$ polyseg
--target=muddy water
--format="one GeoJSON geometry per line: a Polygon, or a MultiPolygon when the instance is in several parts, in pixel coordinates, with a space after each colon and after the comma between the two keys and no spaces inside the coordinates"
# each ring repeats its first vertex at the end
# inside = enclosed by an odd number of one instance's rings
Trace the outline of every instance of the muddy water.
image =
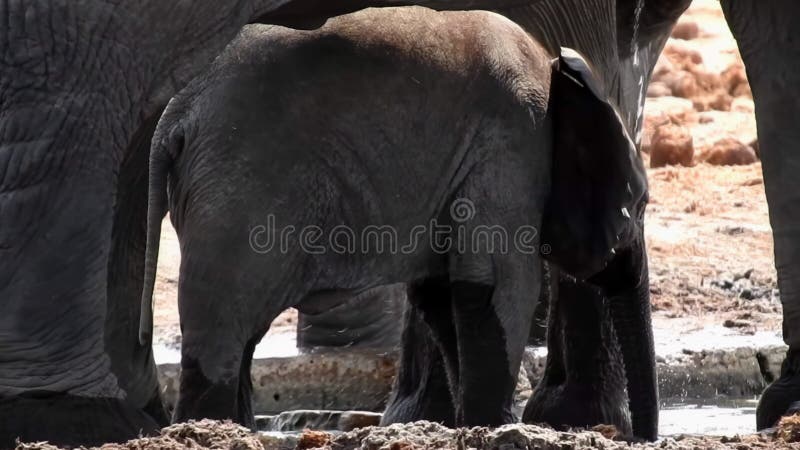
{"type": "MultiPolygon", "coordinates": [[[[747,399],[712,399],[706,400],[662,399],[659,433],[662,437],[684,434],[727,435],[745,434],[755,432],[755,410],[758,399],[751,398],[747,399]]],[[[258,346],[255,357],[261,358],[294,356],[298,354],[293,333],[272,335],[258,346]]],[[[180,363],[180,349],[174,346],[156,345],[154,349],[156,361],[160,363],[180,363]]],[[[708,336],[703,336],[702,342],[709,343],[708,336]]],[[[546,349],[538,349],[542,354],[546,353],[546,349]]],[[[701,340],[689,339],[693,343],[701,340]]],[[[683,342],[684,347],[689,342],[683,342]]]]}
{"type": "Polygon", "coordinates": [[[684,434],[698,434],[720,436],[732,436],[738,434],[754,433],[756,429],[755,411],[758,399],[750,399],[735,399],[699,401],[695,400],[683,402],[679,400],[667,400],[661,408],[660,415],[659,434],[663,437],[684,434]]]}

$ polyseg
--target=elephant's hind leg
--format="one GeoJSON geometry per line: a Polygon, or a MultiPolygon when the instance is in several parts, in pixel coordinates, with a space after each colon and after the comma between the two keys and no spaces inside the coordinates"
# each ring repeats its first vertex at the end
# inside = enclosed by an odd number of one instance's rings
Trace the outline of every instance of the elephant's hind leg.
{"type": "MultiPolygon", "coordinates": [[[[216,272],[217,279],[207,282],[206,277],[211,277],[203,268],[183,266],[182,270],[179,303],[183,336],[179,398],[173,415],[173,421],[208,418],[215,419],[229,419],[254,429],[255,425],[252,404],[252,385],[250,374],[252,356],[256,345],[267,331],[272,321],[283,309],[283,296],[275,293],[280,291],[267,284],[255,286],[242,286],[241,280],[224,280],[224,273],[236,274],[240,273],[238,269],[216,272]]],[[[289,297],[300,298],[287,293],[289,297]]]]}
{"type": "Polygon", "coordinates": [[[215,419],[229,419],[255,430],[255,421],[252,400],[253,389],[251,375],[252,357],[257,344],[268,330],[268,326],[277,314],[276,312],[257,332],[247,332],[254,329],[246,323],[242,326],[222,323],[218,321],[199,333],[185,333],[182,349],[180,392],[173,418],[176,423],[192,419],[210,418],[215,419]]]}
{"type": "Polygon", "coordinates": [[[108,269],[108,290],[105,333],[105,344],[112,368],[126,394],[127,401],[144,409],[155,421],[164,426],[170,421],[161,399],[156,367],[150,343],[143,345],[138,342],[138,334],[146,241],[146,229],[140,225],[147,222],[148,160],[153,133],[163,107],[157,113],[147,119],[134,136],[128,148],[120,170],[115,202],[108,269]]]}

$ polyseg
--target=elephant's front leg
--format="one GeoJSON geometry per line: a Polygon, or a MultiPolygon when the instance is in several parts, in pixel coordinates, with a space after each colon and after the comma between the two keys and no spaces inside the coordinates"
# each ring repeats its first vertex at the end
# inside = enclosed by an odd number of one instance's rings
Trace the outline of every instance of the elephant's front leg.
{"type": "Polygon", "coordinates": [[[550,306],[547,343],[548,350],[545,371],[523,413],[523,422],[528,423],[547,423],[557,428],[566,427],[589,427],[600,424],[615,425],[623,434],[630,435],[632,431],[622,354],[618,344],[608,306],[608,300],[597,294],[597,288],[556,274],[555,278],[556,288],[550,306]]]}
{"type": "Polygon", "coordinates": [[[537,294],[539,279],[540,263],[531,257],[499,262],[492,267],[495,274],[493,283],[469,278],[456,279],[452,282],[453,312],[457,338],[459,376],[456,395],[456,419],[459,426],[497,426],[516,421],[511,409],[515,384],[531,322],[537,294]]]}
{"type": "Polygon", "coordinates": [[[392,394],[382,419],[382,425],[426,420],[441,423],[447,426],[455,426],[455,413],[450,388],[455,385],[447,378],[450,371],[450,379],[458,378],[452,367],[457,363],[457,353],[452,350],[448,351],[450,369],[446,368],[446,364],[443,356],[444,350],[455,348],[455,333],[452,322],[451,295],[447,280],[430,279],[408,285],[408,296],[409,303],[404,316],[401,353],[399,367],[392,394]]]}
{"type": "Polygon", "coordinates": [[[736,39],[745,64],[754,99],[760,152],[763,166],[763,173],[773,235],[778,282],[783,310],[783,336],[789,350],[779,378],[764,392],[757,411],[757,428],[761,429],[773,426],[794,402],[800,401],[800,175],[800,129],[796,126],[800,113],[800,75],[796,62],[800,57],[800,4],[791,0],[777,0],[755,4],[751,2],[722,1],[725,16],[736,39]]]}
{"type": "MultiPolygon", "coordinates": [[[[507,143],[510,147],[491,149],[493,157],[476,166],[463,183],[449,209],[452,228],[448,266],[458,366],[458,382],[453,391],[457,426],[496,426],[517,421],[512,411],[513,396],[542,281],[542,264],[538,252],[538,231],[541,227],[545,199],[550,187],[549,156],[530,151],[531,145],[507,143]]],[[[522,136],[524,141],[535,142],[538,137],[522,136]]]]}

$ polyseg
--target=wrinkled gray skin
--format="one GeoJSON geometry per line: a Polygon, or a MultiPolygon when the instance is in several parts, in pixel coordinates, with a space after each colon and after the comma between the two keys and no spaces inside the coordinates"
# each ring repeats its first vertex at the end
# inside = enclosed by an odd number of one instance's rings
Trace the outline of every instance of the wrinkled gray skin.
{"type": "MultiPolygon", "coordinates": [[[[401,4],[395,0],[318,2],[279,0],[195,1],[11,0],[0,4],[0,179],[0,448],[13,446],[16,439],[74,445],[89,445],[122,440],[153,431],[168,421],[161,404],[150,345],[138,344],[139,311],[144,261],[148,147],[159,115],[170,98],[205,67],[247,22],[263,20],[286,20],[351,11],[364,6],[401,4]]],[[[484,7],[488,0],[467,2],[469,7],[484,7]]],[[[424,1],[448,7],[443,0],[424,1]]]]}
{"type": "Polygon", "coordinates": [[[297,334],[297,345],[303,352],[317,352],[332,348],[352,347],[379,350],[388,350],[398,347],[403,326],[402,318],[406,304],[406,287],[403,283],[370,289],[334,307],[308,312],[300,311],[298,315],[297,334]]]}
{"type": "Polygon", "coordinates": [[[800,56],[800,3],[784,0],[756,4],[723,0],[722,5],[726,18],[736,39],[745,64],[754,99],[763,172],[773,234],[778,281],[783,309],[783,337],[789,349],[778,380],[771,384],[763,394],[757,412],[757,428],[761,429],[773,426],[792,404],[800,400],[800,176],[800,130],[797,126],[797,119],[800,115],[800,68],[798,64],[800,56]]]}
{"type": "MultiPolygon", "coordinates": [[[[267,26],[248,26],[205,73],[171,101],[155,133],[152,152],[144,306],[151,301],[161,223],[167,204],[183,250],[178,296],[183,334],[180,392],[173,419],[230,418],[252,427],[250,364],[254,347],[278,314],[290,306],[309,313],[326,310],[371,287],[400,282],[409,285],[411,303],[418,309],[445,361],[444,370],[453,401],[456,426],[495,425],[512,422],[511,400],[541,281],[539,255],[512,240],[507,250],[492,250],[471,241],[442,250],[440,236],[432,247],[426,235],[414,248],[385,252],[360,243],[369,227],[392,227],[402,247],[418,227],[436,223],[458,229],[444,234],[455,242],[486,227],[503,228],[513,240],[526,229],[540,229],[544,210],[580,238],[573,247],[567,234],[551,256],[578,272],[596,273],[619,241],[636,235],[635,224],[620,208],[633,210],[645,192],[641,164],[616,112],[600,95],[588,70],[555,76],[550,87],[553,56],[502,15],[485,12],[442,13],[423,8],[368,9],[330,20],[312,33],[267,26]],[[599,194],[586,205],[571,203],[556,214],[547,200],[563,185],[576,186],[585,173],[551,184],[550,172],[573,161],[578,167],[594,157],[610,163],[598,181],[623,180],[606,190],[597,183],[586,191],[599,194]],[[592,136],[597,140],[590,146],[561,147],[562,138],[550,139],[553,129],[575,136],[592,136]],[[353,249],[338,250],[328,239],[344,226],[356,236],[353,249]],[[595,114],[572,121],[550,102],[576,104],[595,114]],[[603,229],[597,246],[584,244],[581,232],[603,229]],[[585,211],[594,209],[609,219],[587,220],[585,211]],[[295,228],[283,247],[277,243],[287,226],[295,228]],[[312,247],[303,232],[318,226],[312,247]],[[587,247],[602,257],[581,253],[587,247]]],[[[579,59],[564,57],[560,71],[583,67],[579,59]]]]}
{"type": "Polygon", "coordinates": [[[147,162],[150,138],[161,111],[175,91],[196,75],[245,23],[276,7],[275,1],[194,2],[137,1],[133,2],[12,0],[0,3],[0,190],[0,432],[0,447],[13,446],[15,437],[69,444],[93,444],[135,437],[140,431],[151,432],[167,421],[161,404],[150,345],[140,346],[137,339],[145,231],[147,162]]]}
{"type": "MultiPolygon", "coordinates": [[[[297,0],[275,12],[281,1],[242,1],[222,7],[219,2],[196,1],[179,5],[150,1],[115,3],[101,1],[49,2],[9,1],[0,6],[5,25],[0,36],[0,248],[1,345],[5,356],[0,365],[0,446],[11,446],[15,438],[87,444],[124,439],[152,426],[152,420],[139,418],[128,424],[110,414],[146,408],[159,421],[157,390],[149,348],[135,345],[143,258],[147,144],[160,107],[190,78],[194,76],[248,20],[312,23],[303,17],[336,13],[335,7],[355,9],[364,5],[396,4],[390,0],[341,1],[297,0]],[[84,410],[64,406],[72,395],[89,406],[84,410]],[[110,415],[97,408],[109,398],[110,415]],[[112,404],[124,395],[125,405],[112,404]]],[[[800,268],[797,206],[800,178],[797,174],[796,128],[782,125],[800,112],[793,91],[798,74],[784,61],[794,61],[798,52],[794,23],[800,21],[796,3],[785,0],[735,6],[726,0],[722,2],[743,54],[754,91],[771,222],[776,232],[776,261],[784,311],[784,337],[791,350],[781,378],[765,396],[759,411],[759,426],[773,422],[786,403],[800,399],[800,380],[797,367],[800,344],[800,268]]],[[[618,13],[593,17],[593,11],[614,11],[616,2],[562,1],[558,0],[496,1],[422,0],[411,2],[444,9],[477,7],[502,9],[506,3],[547,5],[547,27],[518,18],[525,27],[551,35],[551,41],[575,47],[599,62],[607,57],[602,42],[616,43],[623,65],[612,53],[602,71],[617,82],[615,94],[628,93],[619,105],[631,118],[640,116],[638,75],[646,81],[660,46],[643,43],[639,50],[650,48],[638,69],[632,69],[631,46],[636,2],[619,0],[618,13]],[[598,21],[602,26],[560,27],[552,25],[577,21],[598,21]]],[[[644,2],[639,30],[664,33],[659,20],[645,20],[653,6],[679,10],[681,2],[644,2]]],[[[628,298],[647,296],[645,277],[628,289],[628,298]]]]}
{"type": "MultiPolygon", "coordinates": [[[[0,3],[0,198],[0,448],[13,446],[15,439],[89,445],[124,440],[154,430],[168,421],[161,404],[150,345],[138,344],[139,311],[144,259],[148,146],[160,112],[174,93],[200,72],[247,22],[263,20],[289,0],[187,1],[12,0],[0,3]]],[[[299,7],[291,6],[293,16],[309,15],[302,1],[299,7]]],[[[341,8],[358,8],[370,2],[345,1],[341,8]]],[[[328,3],[323,12],[335,12],[328,3]]]]}

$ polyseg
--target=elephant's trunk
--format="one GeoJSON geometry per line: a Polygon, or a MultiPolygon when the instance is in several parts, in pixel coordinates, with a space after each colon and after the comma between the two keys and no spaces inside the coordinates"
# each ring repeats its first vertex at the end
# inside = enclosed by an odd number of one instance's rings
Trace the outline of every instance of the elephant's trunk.
{"type": "Polygon", "coordinates": [[[148,206],[147,223],[147,233],[144,280],[141,301],[139,329],[139,340],[141,345],[148,345],[151,341],[153,329],[153,294],[155,283],[161,231],[161,223],[167,211],[167,179],[173,158],[177,153],[177,147],[181,145],[180,139],[173,133],[162,139],[158,130],[152,144],[149,166],[148,206]]]}
{"type": "Polygon", "coordinates": [[[632,428],[635,436],[650,440],[656,440],[658,433],[658,398],[657,375],[651,318],[648,271],[643,235],[636,245],[620,253],[614,264],[619,264],[617,274],[621,283],[607,290],[610,301],[612,317],[620,347],[623,354],[632,421],[632,428]]]}

